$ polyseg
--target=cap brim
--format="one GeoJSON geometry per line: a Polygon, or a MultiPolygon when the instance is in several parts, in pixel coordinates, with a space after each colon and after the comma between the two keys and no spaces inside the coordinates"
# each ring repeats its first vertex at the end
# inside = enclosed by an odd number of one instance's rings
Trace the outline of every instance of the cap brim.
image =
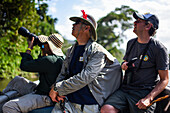
{"type": "Polygon", "coordinates": [[[92,30],[92,36],[93,34],[92,39],[92,40],[97,41],[97,34],[95,28],[92,23],[91,23],[87,20],[82,17],[70,17],[70,20],[76,22],[78,20],[82,20],[85,24],[89,24],[91,26],[92,30]]]}
{"type": "Polygon", "coordinates": [[[133,15],[134,18],[136,19],[141,18],[139,19],[145,20],[144,16],[138,13],[134,12],[133,15]]]}

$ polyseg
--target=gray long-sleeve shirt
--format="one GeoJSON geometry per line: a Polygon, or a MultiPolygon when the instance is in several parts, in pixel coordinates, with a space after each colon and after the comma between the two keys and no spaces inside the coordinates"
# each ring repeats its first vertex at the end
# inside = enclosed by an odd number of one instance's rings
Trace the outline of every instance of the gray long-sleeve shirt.
{"type": "Polygon", "coordinates": [[[69,65],[71,61],[72,55],[73,55],[74,45],[69,49],[68,50],[65,61],[64,61],[61,72],[58,77],[56,83],[55,87],[56,87],[59,93],[59,95],[66,95],[70,93],[74,92],[82,88],[87,85],[88,85],[89,88],[91,92],[99,104],[100,105],[102,105],[105,99],[112,93],[119,88],[119,87],[121,83],[122,73],[119,62],[118,63],[117,59],[112,56],[107,50],[97,43],[92,41],[90,39],[86,45],[84,55],[83,53],[84,66],[82,71],[76,75],[65,80],[67,77],[69,73],[69,65]]]}

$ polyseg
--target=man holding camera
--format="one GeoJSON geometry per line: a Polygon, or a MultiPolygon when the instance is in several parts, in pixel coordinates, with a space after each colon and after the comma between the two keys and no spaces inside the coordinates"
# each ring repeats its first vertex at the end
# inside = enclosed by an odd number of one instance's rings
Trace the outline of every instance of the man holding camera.
{"type": "Polygon", "coordinates": [[[155,35],[157,28],[158,30],[159,21],[157,17],[155,15],[147,13],[142,15],[139,14],[135,12],[134,11],[133,16],[136,20],[134,23],[134,28],[133,32],[139,37],[132,39],[127,43],[127,48],[126,53],[124,57],[124,61],[121,66],[124,71],[125,69],[125,74],[124,81],[120,89],[111,95],[106,101],[101,109],[101,113],[117,113],[126,109],[126,113],[128,112],[133,113],[153,113],[155,109],[155,105],[151,105],[151,103],[155,97],[159,95],[164,89],[167,86],[169,78],[168,72],[169,66],[169,59],[168,55],[167,50],[163,44],[156,40],[150,37],[155,35]],[[134,61],[135,62],[128,66],[128,63],[132,61],[134,61]],[[159,81],[158,79],[158,74],[160,79],[159,81]],[[137,60],[133,60],[136,59],[137,57],[137,60]]]}
{"type": "MultiPolygon", "coordinates": [[[[20,97],[16,99],[11,100],[4,104],[3,108],[3,112],[6,113],[13,113],[28,112],[34,109],[40,108],[53,105],[53,103],[48,95],[49,95],[50,90],[52,85],[55,81],[57,77],[60,72],[62,66],[63,58],[64,55],[61,49],[64,42],[64,41],[61,35],[57,34],[53,34],[48,37],[43,35],[38,36],[38,40],[41,41],[39,45],[42,51],[42,55],[39,56],[38,59],[33,59],[31,55],[31,50],[33,49],[34,43],[34,37],[32,37],[32,40],[28,40],[28,47],[25,53],[21,53],[22,58],[20,66],[21,70],[23,70],[29,72],[38,72],[39,74],[39,83],[34,90],[30,93],[20,97]]],[[[16,89],[18,88],[15,87],[19,87],[17,91],[25,92],[28,92],[29,89],[25,88],[25,86],[29,86],[30,88],[34,87],[36,85],[32,83],[32,87],[30,85],[30,81],[20,79],[14,83],[12,83],[13,88],[16,89]]]]}
{"type": "Polygon", "coordinates": [[[65,112],[74,113],[98,113],[100,107],[103,103],[106,98],[117,89],[118,89],[121,83],[121,70],[120,65],[116,58],[115,58],[105,49],[99,44],[95,42],[97,39],[97,35],[96,30],[97,24],[93,17],[87,14],[82,9],[83,17],[71,17],[70,20],[74,21],[72,30],[72,34],[78,41],[72,47],[68,49],[65,60],[62,67],[61,71],[53,88],[51,89],[50,94],[51,99],[55,102],[57,102],[52,112],[53,113],[61,113],[65,112]],[[66,95],[66,99],[64,99],[65,97],[66,95]]]}

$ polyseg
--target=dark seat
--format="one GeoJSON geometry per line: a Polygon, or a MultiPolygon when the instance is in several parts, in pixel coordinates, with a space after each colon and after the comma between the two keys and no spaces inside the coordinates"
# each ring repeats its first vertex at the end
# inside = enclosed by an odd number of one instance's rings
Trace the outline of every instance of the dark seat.
{"type": "Polygon", "coordinates": [[[51,112],[54,107],[55,106],[48,106],[50,107],[45,107],[33,110],[27,113],[51,113],[51,112]]]}

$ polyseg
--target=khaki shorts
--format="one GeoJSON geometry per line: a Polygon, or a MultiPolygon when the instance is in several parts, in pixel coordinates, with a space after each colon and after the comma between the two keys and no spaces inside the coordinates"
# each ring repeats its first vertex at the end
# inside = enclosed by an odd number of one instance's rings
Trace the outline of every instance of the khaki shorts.
{"type": "Polygon", "coordinates": [[[25,95],[15,99],[11,100],[7,102],[3,105],[3,113],[27,113],[27,112],[32,110],[34,109],[41,108],[46,106],[50,106],[54,104],[52,103],[51,99],[48,96],[44,95],[40,95],[31,93],[26,95],[25,95]]]}

